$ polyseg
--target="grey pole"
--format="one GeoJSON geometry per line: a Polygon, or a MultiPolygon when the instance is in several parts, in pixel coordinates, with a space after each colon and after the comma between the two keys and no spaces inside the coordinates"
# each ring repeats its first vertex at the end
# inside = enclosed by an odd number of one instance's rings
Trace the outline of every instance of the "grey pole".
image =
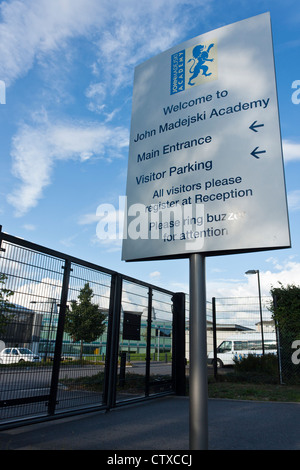
{"type": "Polygon", "coordinates": [[[263,325],[262,308],[261,294],[260,281],[260,277],[259,270],[257,270],[258,287],[259,299],[260,318],[261,326],[262,345],[262,352],[263,356],[265,355],[264,338],[263,325]]]}
{"type": "Polygon", "coordinates": [[[190,361],[189,384],[190,408],[189,424],[190,428],[190,450],[208,450],[208,400],[207,377],[206,316],[206,292],[205,269],[205,256],[198,253],[190,255],[190,325],[189,329],[190,339],[190,361]]]}
{"type": "Polygon", "coordinates": [[[257,274],[258,286],[259,301],[260,317],[261,328],[262,344],[262,350],[263,356],[265,353],[264,341],[263,324],[262,309],[261,294],[260,281],[260,277],[259,270],[247,270],[249,271],[245,272],[246,275],[251,274],[257,274]]]}

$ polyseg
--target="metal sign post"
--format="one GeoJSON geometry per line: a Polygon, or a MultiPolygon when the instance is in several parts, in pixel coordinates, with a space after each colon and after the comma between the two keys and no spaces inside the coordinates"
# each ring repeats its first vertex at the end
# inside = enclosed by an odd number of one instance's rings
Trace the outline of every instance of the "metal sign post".
{"type": "Polygon", "coordinates": [[[287,248],[291,247],[276,86],[270,14],[265,13],[208,32],[186,41],[138,65],[135,69],[126,196],[126,205],[122,253],[122,259],[126,261],[144,261],[190,258],[190,449],[208,449],[208,428],[205,257],[287,248]]]}
{"type": "Polygon", "coordinates": [[[207,379],[207,363],[206,359],[207,355],[206,338],[206,292],[205,269],[205,256],[201,254],[192,254],[190,258],[190,359],[189,382],[190,408],[190,450],[208,450],[208,402],[207,379]]]}

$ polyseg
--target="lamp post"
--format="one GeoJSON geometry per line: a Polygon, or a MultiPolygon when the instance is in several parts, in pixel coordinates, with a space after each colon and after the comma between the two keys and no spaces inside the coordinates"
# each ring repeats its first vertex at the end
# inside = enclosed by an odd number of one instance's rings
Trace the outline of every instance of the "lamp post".
{"type": "Polygon", "coordinates": [[[263,328],[262,309],[261,296],[260,279],[259,270],[249,270],[245,272],[246,275],[255,274],[257,274],[258,284],[259,299],[260,317],[261,327],[262,345],[262,352],[263,356],[265,354],[264,341],[263,328]]]}

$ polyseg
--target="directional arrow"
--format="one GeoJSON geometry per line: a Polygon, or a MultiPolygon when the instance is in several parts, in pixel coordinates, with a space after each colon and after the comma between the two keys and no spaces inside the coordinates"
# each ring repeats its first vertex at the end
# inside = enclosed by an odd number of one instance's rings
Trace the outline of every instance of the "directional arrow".
{"type": "Polygon", "coordinates": [[[258,132],[256,128],[258,127],[262,127],[265,125],[263,124],[257,124],[256,125],[257,121],[255,121],[249,126],[249,130],[250,129],[255,132],[258,132]]]}
{"type": "Polygon", "coordinates": [[[261,158],[258,155],[258,154],[265,153],[267,152],[264,150],[262,150],[258,151],[258,148],[260,147],[256,147],[251,153],[252,156],[258,159],[261,158]]]}

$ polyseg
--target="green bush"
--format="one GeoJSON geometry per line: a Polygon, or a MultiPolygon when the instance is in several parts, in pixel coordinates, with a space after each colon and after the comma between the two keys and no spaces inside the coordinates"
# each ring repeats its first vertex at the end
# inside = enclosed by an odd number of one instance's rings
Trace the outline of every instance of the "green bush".
{"type": "Polygon", "coordinates": [[[235,367],[234,365],[235,372],[250,372],[268,375],[273,376],[278,376],[278,359],[276,355],[272,354],[267,354],[259,356],[253,354],[249,354],[248,356],[241,359],[235,361],[235,367]]]}

